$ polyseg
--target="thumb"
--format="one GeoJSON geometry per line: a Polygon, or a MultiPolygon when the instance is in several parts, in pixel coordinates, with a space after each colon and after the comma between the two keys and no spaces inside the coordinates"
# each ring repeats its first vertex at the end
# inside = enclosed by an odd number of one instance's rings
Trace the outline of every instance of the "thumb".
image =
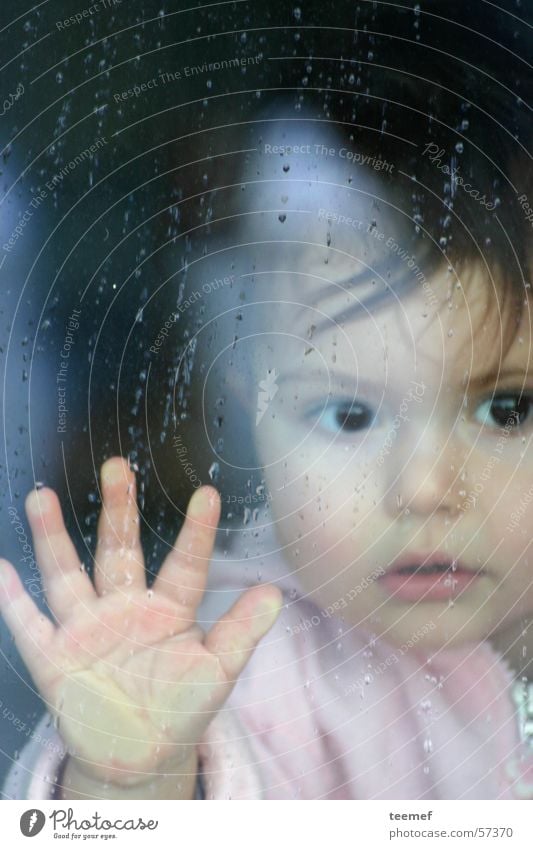
{"type": "Polygon", "coordinates": [[[234,684],[258,644],[275,622],[281,610],[283,599],[281,592],[271,584],[254,587],[246,591],[213,627],[206,637],[204,645],[212,654],[216,655],[229,683],[234,684]]]}

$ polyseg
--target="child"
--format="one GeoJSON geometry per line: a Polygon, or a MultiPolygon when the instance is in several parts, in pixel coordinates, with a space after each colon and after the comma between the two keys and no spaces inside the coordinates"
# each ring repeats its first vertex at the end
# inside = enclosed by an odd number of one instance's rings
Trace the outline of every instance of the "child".
{"type": "MultiPolygon", "coordinates": [[[[231,242],[232,269],[240,287],[218,289],[197,308],[204,321],[196,337],[196,386],[208,412],[224,397],[226,435],[237,431],[236,398],[248,424],[233,445],[227,437],[219,460],[248,474],[262,470],[257,495],[269,494],[266,509],[245,515],[245,527],[228,526],[231,558],[224,554],[224,535],[210,566],[210,593],[225,609],[229,592],[237,598],[206,634],[196,625],[221,512],[220,497],[212,486],[201,486],[190,499],[185,525],[150,590],[146,588],[138,531],[134,474],[120,457],[109,459],[102,469],[103,506],[98,533],[94,585],[82,569],[64,527],[56,495],[47,488],[30,494],[26,505],[48,600],[58,625],[41,616],[9,563],[1,563],[0,608],[58,728],[37,730],[49,744],[44,754],[24,753],[8,783],[9,795],[43,798],[157,798],[497,799],[533,797],[533,770],[522,706],[527,686],[502,656],[512,656],[513,631],[533,609],[528,563],[527,506],[520,521],[510,522],[531,483],[531,394],[528,370],[532,342],[529,291],[505,259],[518,256],[501,236],[480,246],[472,234],[501,202],[485,168],[454,187],[443,214],[432,215],[430,183],[447,157],[418,146],[429,181],[413,181],[395,162],[339,127],[303,112],[300,121],[265,122],[239,181],[248,188],[239,202],[238,237],[231,242]]],[[[199,621],[215,620],[212,607],[199,621]]]]}

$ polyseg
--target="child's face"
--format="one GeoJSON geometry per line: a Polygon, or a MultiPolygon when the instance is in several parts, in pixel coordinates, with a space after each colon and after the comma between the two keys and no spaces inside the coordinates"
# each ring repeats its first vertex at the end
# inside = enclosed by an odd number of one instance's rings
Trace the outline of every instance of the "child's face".
{"type": "MultiPolygon", "coordinates": [[[[533,507],[525,507],[517,527],[508,528],[521,504],[532,502],[533,454],[530,445],[533,423],[527,372],[531,349],[531,326],[528,305],[508,351],[502,351],[502,322],[497,309],[485,314],[488,288],[486,270],[472,266],[461,287],[445,267],[398,301],[391,297],[380,307],[336,323],[337,316],[355,301],[345,288],[332,287],[319,276],[336,283],[345,280],[345,261],[334,254],[324,266],[324,251],[309,247],[294,266],[305,276],[278,273],[270,284],[269,297],[280,303],[265,312],[265,326],[258,338],[256,385],[267,378],[267,369],[276,370],[270,399],[254,430],[256,446],[271,500],[272,516],[287,563],[319,607],[342,616],[347,626],[361,624],[390,640],[404,643],[425,631],[424,645],[443,645],[483,639],[533,609],[533,590],[527,547],[533,507]],[[455,564],[439,574],[411,574],[427,557],[455,564]],[[390,566],[395,563],[409,571],[401,573],[390,566]],[[508,415],[517,408],[519,423],[508,415]]],[[[358,244],[358,237],[338,228],[336,245],[373,264],[372,236],[358,244]]],[[[329,207],[349,214],[337,197],[329,207]]],[[[323,233],[315,230],[312,241],[324,244],[323,233]]],[[[398,269],[403,261],[394,256],[390,267],[398,269]]],[[[284,267],[280,252],[276,255],[277,268],[284,267]]],[[[380,245],[383,256],[392,249],[380,245]]]]}
{"type": "MultiPolygon", "coordinates": [[[[396,641],[407,641],[423,625],[436,643],[481,639],[533,608],[533,591],[527,546],[533,508],[527,509],[517,528],[507,529],[521,500],[525,502],[533,480],[532,415],[526,402],[521,407],[525,424],[503,427],[525,378],[531,337],[527,314],[501,367],[502,376],[496,381],[494,355],[496,328],[492,321],[472,337],[472,326],[481,323],[480,311],[459,306],[463,296],[454,293],[452,310],[441,310],[439,319],[429,315],[424,297],[418,292],[407,299],[402,310],[392,303],[375,315],[345,324],[344,333],[332,323],[313,337],[299,356],[296,343],[285,346],[285,357],[274,358],[279,388],[256,432],[257,445],[272,503],[273,519],[289,565],[297,570],[301,584],[322,609],[332,605],[348,624],[362,623],[396,641]],[[456,572],[409,579],[409,575],[377,576],[401,556],[406,566],[436,554],[459,562],[456,572]],[[495,404],[489,400],[496,387],[495,404]]],[[[306,338],[310,315],[304,316],[300,326],[291,326],[291,333],[306,338]]],[[[447,291],[447,281],[432,279],[432,287],[442,295],[447,291]]]]}

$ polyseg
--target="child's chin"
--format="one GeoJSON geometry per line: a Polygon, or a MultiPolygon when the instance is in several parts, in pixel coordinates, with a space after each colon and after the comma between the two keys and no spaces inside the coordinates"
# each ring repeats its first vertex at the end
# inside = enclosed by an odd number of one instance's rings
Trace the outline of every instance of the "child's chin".
{"type": "Polygon", "coordinates": [[[437,617],[433,618],[425,617],[417,623],[404,628],[392,624],[387,628],[383,622],[380,629],[374,625],[373,632],[392,645],[395,651],[399,650],[402,656],[414,653],[421,653],[425,655],[440,650],[456,649],[469,644],[482,642],[486,637],[486,633],[481,633],[479,628],[471,623],[455,623],[439,621],[437,617]]]}

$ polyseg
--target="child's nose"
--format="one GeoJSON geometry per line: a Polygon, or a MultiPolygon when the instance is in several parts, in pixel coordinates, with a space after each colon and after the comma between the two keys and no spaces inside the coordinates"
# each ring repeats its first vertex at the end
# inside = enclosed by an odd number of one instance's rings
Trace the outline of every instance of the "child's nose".
{"type": "Polygon", "coordinates": [[[413,514],[428,516],[436,512],[444,512],[455,517],[460,510],[461,471],[465,460],[464,450],[455,434],[443,428],[433,426],[426,421],[425,426],[419,430],[416,426],[406,424],[402,439],[397,440],[394,450],[391,454],[392,460],[388,465],[387,480],[387,506],[392,515],[396,516],[407,509],[413,514]]]}

